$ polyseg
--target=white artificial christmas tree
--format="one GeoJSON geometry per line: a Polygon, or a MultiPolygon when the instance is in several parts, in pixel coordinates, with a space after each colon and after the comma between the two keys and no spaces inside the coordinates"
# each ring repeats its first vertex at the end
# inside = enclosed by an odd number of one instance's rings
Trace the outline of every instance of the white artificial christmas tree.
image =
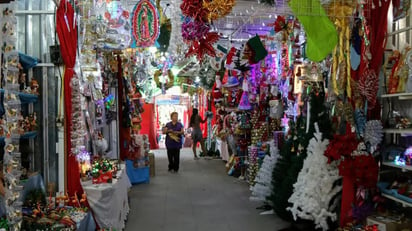
{"type": "Polygon", "coordinates": [[[320,133],[317,124],[315,124],[316,131],[313,138],[310,141],[307,150],[307,157],[304,162],[303,167],[294,186],[294,191],[288,201],[294,205],[287,208],[292,214],[295,220],[299,218],[309,220],[313,220],[316,228],[320,228],[323,230],[328,230],[328,219],[335,221],[337,218],[337,214],[333,212],[337,203],[331,201],[341,191],[341,186],[335,186],[334,183],[341,178],[336,164],[328,164],[324,153],[329,143],[327,139],[322,140],[322,133],[320,133]]]}
{"type": "Polygon", "coordinates": [[[272,184],[272,173],[277,161],[279,157],[278,148],[274,140],[269,143],[270,147],[270,155],[266,155],[260,168],[255,179],[255,185],[251,187],[252,194],[250,200],[254,201],[265,202],[267,201],[267,197],[271,195],[273,187],[272,184]]]}

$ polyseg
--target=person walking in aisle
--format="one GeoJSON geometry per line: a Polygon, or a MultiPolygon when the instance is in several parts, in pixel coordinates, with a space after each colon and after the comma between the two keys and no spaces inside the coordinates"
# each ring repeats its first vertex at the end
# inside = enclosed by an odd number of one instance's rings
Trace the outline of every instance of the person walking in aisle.
{"type": "Polygon", "coordinates": [[[181,140],[184,133],[184,129],[182,123],[178,122],[178,113],[176,112],[172,112],[171,115],[171,122],[167,123],[165,127],[163,127],[163,133],[166,134],[166,142],[165,140],[166,145],[169,164],[168,167],[169,172],[173,171],[177,173],[179,169],[180,155],[180,150],[182,146],[181,140]]]}
{"type": "Polygon", "coordinates": [[[192,147],[193,152],[194,156],[194,159],[197,160],[198,158],[196,151],[196,146],[199,141],[202,149],[203,155],[206,155],[206,151],[205,149],[202,131],[200,127],[200,123],[205,123],[207,120],[207,118],[203,119],[201,117],[198,113],[198,109],[194,108],[192,111],[192,115],[190,119],[190,127],[192,128],[192,132],[191,134],[193,142],[192,147]]]}

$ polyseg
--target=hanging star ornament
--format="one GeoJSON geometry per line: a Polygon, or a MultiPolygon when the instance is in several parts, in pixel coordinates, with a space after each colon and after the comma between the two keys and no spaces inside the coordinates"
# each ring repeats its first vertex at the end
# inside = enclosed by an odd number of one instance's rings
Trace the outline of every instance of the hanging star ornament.
{"type": "Polygon", "coordinates": [[[201,62],[203,61],[205,55],[208,55],[212,57],[216,56],[215,48],[214,50],[213,44],[217,42],[218,41],[220,37],[218,33],[216,32],[210,32],[206,34],[206,36],[198,41],[189,41],[190,44],[188,52],[186,53],[186,57],[189,57],[195,55],[197,59],[201,62]]]}

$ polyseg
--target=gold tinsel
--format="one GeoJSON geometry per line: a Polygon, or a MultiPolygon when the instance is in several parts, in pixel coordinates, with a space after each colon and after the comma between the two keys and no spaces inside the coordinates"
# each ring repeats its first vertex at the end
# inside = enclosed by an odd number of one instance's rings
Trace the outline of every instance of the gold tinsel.
{"type": "Polygon", "coordinates": [[[236,3],[235,0],[216,0],[208,1],[210,0],[206,0],[204,1],[203,2],[203,8],[207,9],[209,13],[208,16],[208,20],[211,21],[221,18],[229,14],[236,3]]]}
{"type": "Polygon", "coordinates": [[[339,41],[333,52],[332,84],[335,95],[341,95],[345,89],[348,97],[351,97],[352,93],[351,91],[350,60],[350,16],[352,16],[355,8],[353,1],[349,1],[342,3],[333,3],[329,6],[329,10],[328,14],[334,16],[333,20],[335,25],[338,32],[339,37],[339,41]]]}

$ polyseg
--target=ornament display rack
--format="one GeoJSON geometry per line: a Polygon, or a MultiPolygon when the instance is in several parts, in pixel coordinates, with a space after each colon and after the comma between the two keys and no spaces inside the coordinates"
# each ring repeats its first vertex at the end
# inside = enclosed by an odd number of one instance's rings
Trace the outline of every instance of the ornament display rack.
{"type": "Polygon", "coordinates": [[[388,194],[384,193],[382,193],[382,196],[386,198],[396,202],[402,204],[403,207],[411,207],[412,209],[412,203],[410,203],[406,201],[402,200],[388,194]]]}

